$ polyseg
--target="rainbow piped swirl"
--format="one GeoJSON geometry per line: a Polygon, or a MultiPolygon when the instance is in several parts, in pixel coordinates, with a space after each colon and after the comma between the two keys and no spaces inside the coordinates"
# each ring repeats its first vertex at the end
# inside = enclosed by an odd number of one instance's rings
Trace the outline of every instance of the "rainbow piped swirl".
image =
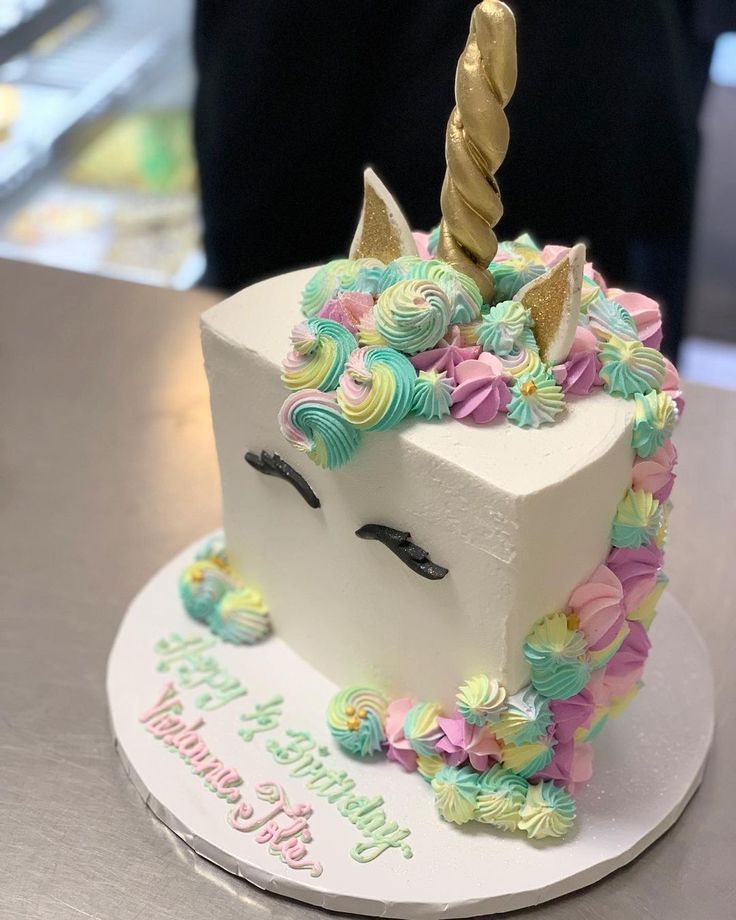
{"type": "Polygon", "coordinates": [[[336,694],[329,703],[327,714],[327,721],[330,732],[343,749],[354,756],[367,757],[379,751],[385,739],[385,724],[388,702],[381,694],[370,688],[354,686],[345,689],[336,694]]]}
{"type": "Polygon", "coordinates": [[[390,347],[374,346],[357,349],[349,357],[336,394],[337,403],[345,419],[358,430],[385,430],[398,424],[411,410],[417,373],[407,358],[390,347]]]}
{"type": "Polygon", "coordinates": [[[435,346],[444,336],[453,315],[449,298],[439,285],[430,281],[410,279],[398,282],[381,293],[374,307],[375,325],[376,332],[391,346],[401,352],[412,355],[435,346]]]}
{"type": "Polygon", "coordinates": [[[356,344],[354,336],[341,324],[329,319],[313,317],[295,326],[291,333],[292,349],[284,360],[282,380],[289,390],[300,390],[314,388],[326,391],[334,390],[337,384],[347,359],[356,344]]]}
{"type": "Polygon", "coordinates": [[[360,432],[347,421],[341,413],[334,394],[321,392],[315,388],[295,392],[287,397],[279,413],[279,425],[284,436],[291,445],[307,454],[317,465],[327,469],[335,469],[347,463],[356,452],[360,438],[360,432]]]}

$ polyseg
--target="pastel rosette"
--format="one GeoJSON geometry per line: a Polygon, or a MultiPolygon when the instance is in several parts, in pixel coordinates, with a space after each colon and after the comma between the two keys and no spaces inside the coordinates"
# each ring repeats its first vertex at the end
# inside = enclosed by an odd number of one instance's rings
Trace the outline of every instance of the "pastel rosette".
{"type": "Polygon", "coordinates": [[[445,761],[439,754],[427,755],[416,755],[417,772],[421,775],[424,780],[430,783],[435,776],[447,765],[445,761]]]}
{"type": "Polygon", "coordinates": [[[521,303],[514,301],[503,301],[490,308],[489,312],[482,318],[478,331],[478,341],[484,351],[491,352],[501,357],[506,357],[523,349],[536,350],[536,343],[532,330],[533,323],[530,312],[521,303]]]}
{"type": "Polygon", "coordinates": [[[613,335],[603,345],[600,352],[601,369],[600,374],[609,393],[629,399],[639,394],[647,394],[660,389],[664,383],[665,369],[663,356],[657,351],[647,347],[635,340],[626,341],[613,335]]]}
{"type": "Polygon", "coordinates": [[[552,759],[557,741],[552,735],[547,734],[534,741],[518,744],[506,745],[503,750],[502,761],[504,767],[527,779],[546,767],[552,759]]]}
{"type": "Polygon", "coordinates": [[[477,424],[488,424],[496,418],[499,412],[506,411],[511,395],[504,369],[499,358],[488,353],[482,353],[477,359],[461,362],[455,369],[455,387],[453,391],[451,413],[455,419],[471,421],[477,424]]]}
{"type": "Polygon", "coordinates": [[[205,541],[196,554],[196,560],[208,560],[214,563],[225,571],[229,571],[230,567],[230,563],[223,535],[219,534],[205,541]]]}
{"type": "Polygon", "coordinates": [[[672,440],[666,440],[655,453],[646,458],[637,457],[633,466],[632,481],[633,488],[639,490],[650,493],[660,502],[666,502],[669,498],[673,487],[675,476],[673,471],[677,461],[677,452],[672,440]]]}
{"type": "Polygon", "coordinates": [[[564,409],[564,395],[552,372],[545,367],[540,365],[539,369],[532,373],[523,374],[515,380],[507,412],[509,420],[521,427],[539,428],[543,425],[554,423],[555,419],[564,409]]]}
{"type": "Polygon", "coordinates": [[[538,623],[526,638],[523,648],[524,655],[530,667],[532,685],[544,696],[550,699],[566,699],[580,692],[586,684],[590,671],[590,667],[585,636],[580,630],[569,628],[566,614],[556,612],[538,623]]]}
{"type": "Polygon", "coordinates": [[[647,395],[636,397],[636,407],[632,439],[632,445],[640,457],[647,458],[655,454],[671,436],[678,419],[678,413],[675,404],[669,394],[662,392],[658,393],[652,392],[647,395]]]}
{"type": "Polygon", "coordinates": [[[341,747],[354,756],[367,757],[378,752],[386,739],[384,727],[388,709],[388,702],[379,692],[371,688],[359,686],[351,686],[337,693],[328,704],[327,721],[330,732],[341,747]]]}
{"type": "Polygon", "coordinates": [[[316,315],[328,302],[344,292],[350,291],[374,294],[378,291],[379,282],[384,270],[384,264],[375,258],[353,260],[343,259],[332,260],[318,270],[307,283],[302,293],[301,308],[304,315],[308,317],[316,315]]]}
{"type": "Polygon", "coordinates": [[[587,686],[577,694],[565,700],[551,700],[549,705],[554,719],[555,729],[555,734],[559,742],[567,742],[574,738],[579,729],[589,729],[592,723],[595,709],[595,702],[591,693],[587,686]]]}
{"type": "Polygon", "coordinates": [[[435,346],[443,338],[452,319],[452,311],[449,299],[441,287],[430,281],[409,279],[396,283],[381,293],[374,307],[375,329],[387,344],[401,352],[412,355],[435,346]]]}
{"type": "Polygon", "coordinates": [[[414,394],[416,374],[406,356],[389,347],[375,346],[357,349],[349,356],[336,393],[336,400],[344,418],[357,429],[368,431],[373,430],[385,430],[395,426],[411,411],[414,394]]]}
{"type": "Polygon", "coordinates": [[[614,547],[636,549],[648,543],[656,533],[659,523],[657,515],[660,503],[649,493],[629,488],[617,507],[611,529],[611,542],[614,547]]]}
{"type": "Polygon", "coordinates": [[[605,297],[596,299],[589,307],[587,313],[589,326],[599,340],[605,342],[613,338],[623,341],[639,342],[639,333],[634,319],[622,305],[605,297]]]}
{"type": "Polygon", "coordinates": [[[385,732],[387,745],[386,752],[387,759],[397,762],[408,772],[414,772],[417,768],[417,756],[404,732],[404,722],[407,714],[414,705],[414,701],[408,698],[404,698],[393,701],[388,704],[385,723],[385,732]]]}
{"type": "Polygon", "coordinates": [[[478,345],[464,345],[461,330],[457,325],[452,325],[443,339],[439,342],[435,348],[417,354],[409,358],[416,371],[434,371],[446,374],[447,379],[454,383],[456,379],[456,369],[458,365],[466,361],[478,358],[482,348],[478,345]]]}
{"type": "Polygon", "coordinates": [[[438,812],[444,820],[457,824],[464,824],[473,819],[475,811],[478,792],[479,776],[471,767],[463,767],[445,766],[436,774],[431,783],[435,798],[435,802],[438,812]]]}
{"type": "Polygon", "coordinates": [[[483,300],[481,293],[476,283],[468,276],[454,268],[445,262],[437,259],[421,260],[413,269],[410,277],[431,281],[443,289],[450,302],[452,323],[468,324],[480,319],[483,300]]]}
{"type": "Polygon", "coordinates": [[[568,605],[577,618],[579,628],[585,636],[589,651],[596,651],[609,645],[619,633],[624,623],[625,613],[623,602],[623,588],[617,576],[606,565],[599,565],[586,582],[576,588],[569,598],[568,605]]]}
{"type": "Polygon", "coordinates": [[[606,564],[615,573],[622,585],[624,606],[627,616],[638,608],[655,588],[663,559],[663,554],[655,545],[648,544],[637,548],[614,548],[609,555],[606,564]]]}
{"type": "Polygon", "coordinates": [[[410,747],[416,754],[429,757],[434,755],[437,743],[441,740],[444,734],[438,722],[442,710],[440,704],[421,702],[412,706],[406,713],[403,727],[404,735],[410,747]]]}
{"type": "Polygon", "coordinates": [[[532,374],[544,369],[542,362],[535,344],[535,347],[525,347],[500,358],[505,374],[517,379],[526,374],[532,374]]]}
{"type": "Polygon", "coordinates": [[[595,386],[601,386],[603,382],[599,375],[600,365],[597,341],[590,329],[579,324],[575,332],[575,337],[567,360],[553,369],[555,377],[565,394],[584,396],[590,394],[595,386]]]}
{"type": "Polygon", "coordinates": [[[485,674],[481,674],[467,680],[458,690],[456,701],[457,711],[467,723],[478,726],[497,722],[505,708],[506,690],[498,681],[485,674]]]}
{"type": "Polygon", "coordinates": [[[467,722],[458,714],[452,717],[438,717],[438,724],[445,735],[436,743],[436,750],[444,755],[450,765],[457,766],[469,761],[474,770],[483,771],[493,762],[501,757],[502,748],[488,725],[473,725],[467,722]]]}
{"type": "Polygon", "coordinates": [[[351,291],[341,293],[324,305],[317,314],[320,318],[324,318],[337,322],[349,331],[353,336],[357,337],[360,326],[365,317],[373,311],[374,300],[371,294],[351,291]]]}
{"type": "Polygon", "coordinates": [[[282,380],[288,389],[294,390],[311,389],[330,391],[335,389],[348,357],[356,346],[356,339],[341,323],[328,319],[313,317],[297,325],[291,332],[292,348],[283,363],[282,380]]]}
{"type": "Polygon", "coordinates": [[[524,234],[515,240],[502,242],[493,261],[488,268],[494,279],[494,296],[497,301],[510,300],[527,284],[543,275],[547,269],[540,250],[528,234],[524,234]]]}
{"type": "Polygon", "coordinates": [[[224,641],[236,644],[253,645],[267,637],[271,631],[271,622],[268,609],[260,593],[253,588],[244,586],[224,593],[208,620],[210,630],[224,641]]]}
{"type": "Polygon", "coordinates": [[[521,745],[535,741],[546,735],[552,723],[552,713],[550,709],[550,702],[529,685],[521,691],[508,697],[506,703],[506,708],[500,719],[493,727],[496,737],[506,745],[512,744],[521,745]]]}
{"type": "Polygon", "coordinates": [[[548,837],[561,837],[565,835],[574,822],[576,815],[575,803],[569,793],[552,782],[547,781],[529,786],[525,803],[520,812],[518,827],[533,839],[542,839],[548,837]]]}
{"type": "Polygon", "coordinates": [[[355,453],[359,444],[360,432],[346,420],[340,411],[335,395],[315,389],[297,391],[286,398],[279,414],[279,424],[284,437],[293,447],[306,453],[309,458],[319,466],[329,469],[335,469],[347,463],[355,453]]]}
{"type": "Polygon", "coordinates": [[[474,820],[505,830],[515,830],[518,826],[520,812],[526,801],[528,782],[523,778],[505,768],[500,764],[496,764],[480,776],[478,783],[478,791],[474,820]]]}
{"type": "Polygon", "coordinates": [[[415,382],[413,399],[411,409],[412,413],[427,420],[438,419],[450,414],[454,386],[452,381],[448,379],[446,373],[431,370],[429,371],[420,371],[415,382]]]}
{"type": "Polygon", "coordinates": [[[664,358],[665,368],[665,380],[662,388],[672,399],[678,411],[680,417],[684,411],[685,403],[682,392],[679,374],[676,367],[667,357],[664,358]]]}
{"type": "Polygon", "coordinates": [[[659,350],[662,342],[662,317],[658,303],[652,299],[640,293],[628,292],[618,289],[610,289],[607,296],[622,307],[631,317],[635,324],[639,338],[644,345],[659,350]]]}
{"type": "Polygon", "coordinates": [[[632,692],[641,679],[651,646],[647,631],[640,622],[631,622],[629,634],[619,650],[613,657],[606,667],[604,679],[606,687],[612,701],[625,696],[632,692]]]}
{"type": "Polygon", "coordinates": [[[238,587],[237,580],[219,562],[209,558],[197,560],[186,567],[179,580],[179,593],[186,612],[197,621],[208,622],[221,599],[226,593],[238,587]]]}

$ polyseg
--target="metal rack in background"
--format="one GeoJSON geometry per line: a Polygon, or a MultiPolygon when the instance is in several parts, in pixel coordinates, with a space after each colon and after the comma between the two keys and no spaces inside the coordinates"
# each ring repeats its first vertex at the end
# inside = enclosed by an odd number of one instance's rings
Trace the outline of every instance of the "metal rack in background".
{"type": "Polygon", "coordinates": [[[80,9],[91,4],[94,0],[0,0],[0,65],[24,52],[39,38],[59,25],[80,9]]]}
{"type": "Polygon", "coordinates": [[[20,113],[7,140],[0,145],[0,199],[8,198],[51,161],[58,145],[73,130],[92,117],[103,113],[135,89],[139,82],[161,59],[181,28],[175,17],[151,16],[149,6],[141,0],[127,0],[121,3],[105,0],[0,0],[0,83],[8,83],[15,87],[21,101],[20,113]],[[43,47],[44,37],[49,35],[48,26],[62,31],[75,15],[89,17],[81,29],[43,47]],[[3,32],[3,11],[11,6],[35,8],[35,12],[13,26],[8,18],[3,32]],[[4,49],[12,50],[14,54],[8,61],[4,49]],[[21,42],[31,41],[21,52],[21,42]]]}

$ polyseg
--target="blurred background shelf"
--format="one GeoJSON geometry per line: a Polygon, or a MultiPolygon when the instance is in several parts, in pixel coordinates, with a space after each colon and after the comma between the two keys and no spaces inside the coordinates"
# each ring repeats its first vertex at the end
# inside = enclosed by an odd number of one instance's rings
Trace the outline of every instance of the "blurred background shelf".
{"type": "Polygon", "coordinates": [[[189,54],[190,0],[167,0],[163,5],[141,0],[88,0],[0,2],[0,53],[0,80],[0,256],[157,284],[189,287],[202,271],[189,109],[193,84],[189,54]],[[28,14],[21,21],[16,6],[28,14]]]}

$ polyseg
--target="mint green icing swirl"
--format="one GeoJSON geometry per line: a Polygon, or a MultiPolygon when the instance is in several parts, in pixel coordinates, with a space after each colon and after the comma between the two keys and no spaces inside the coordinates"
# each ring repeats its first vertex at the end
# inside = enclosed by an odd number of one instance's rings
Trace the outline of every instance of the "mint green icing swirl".
{"type": "Polygon", "coordinates": [[[195,561],[185,568],[179,580],[179,594],[185,609],[190,616],[201,622],[207,622],[212,616],[221,598],[237,586],[233,577],[216,562],[208,558],[195,561]]]}
{"type": "Polygon", "coordinates": [[[520,812],[519,829],[525,831],[529,838],[536,839],[564,836],[572,825],[576,816],[576,809],[574,801],[568,792],[551,781],[545,781],[529,787],[525,803],[520,812]]]}
{"type": "Polygon", "coordinates": [[[646,394],[662,388],[665,375],[664,358],[659,352],[642,344],[637,340],[625,341],[612,335],[600,350],[600,359],[602,364],[600,375],[604,380],[609,394],[631,398],[637,394],[646,394]]]}
{"type": "Polygon", "coordinates": [[[345,419],[358,429],[379,431],[386,430],[398,424],[411,410],[415,390],[416,372],[406,356],[387,346],[362,347],[352,353],[346,364],[336,396],[337,401],[345,419]]]}
{"type": "Polygon", "coordinates": [[[525,373],[515,379],[513,384],[511,400],[508,407],[508,419],[521,427],[539,428],[541,425],[554,423],[555,419],[564,409],[564,395],[551,370],[547,369],[543,364],[534,373],[525,373]]]}
{"type": "Polygon", "coordinates": [[[545,698],[557,700],[569,698],[582,690],[588,680],[590,668],[585,637],[581,631],[569,629],[565,614],[557,613],[549,616],[537,624],[527,637],[523,647],[523,653],[530,667],[531,683],[545,698]]]}
{"type": "Polygon", "coordinates": [[[409,256],[402,256],[392,262],[385,268],[379,286],[379,294],[400,281],[405,280],[427,280],[439,286],[446,294],[450,303],[452,323],[465,324],[477,321],[480,317],[483,299],[477,284],[468,276],[439,259],[425,259],[409,256]]]}
{"type": "Polygon", "coordinates": [[[314,463],[326,469],[336,469],[349,461],[357,450],[361,433],[343,417],[333,394],[312,389],[298,391],[287,397],[279,413],[279,423],[283,434],[292,446],[305,452],[314,463]]]}
{"type": "Polygon", "coordinates": [[[442,715],[442,709],[440,705],[435,703],[417,703],[407,713],[404,722],[404,735],[413,750],[427,759],[436,756],[435,745],[443,737],[443,733],[438,723],[438,717],[442,715]]]}
{"type": "Polygon", "coordinates": [[[453,384],[447,377],[446,372],[431,371],[420,371],[414,385],[414,391],[411,412],[428,420],[439,419],[449,414],[452,401],[453,384]]]}
{"type": "Polygon", "coordinates": [[[376,295],[385,266],[378,259],[335,259],[319,268],[305,286],[302,293],[301,304],[302,313],[308,317],[316,315],[328,301],[333,299],[339,294],[346,291],[359,291],[376,295]]]}
{"type": "Polygon", "coordinates": [[[359,686],[351,686],[334,695],[328,706],[327,721],[330,732],[341,747],[354,756],[367,757],[379,751],[386,738],[384,728],[388,702],[377,690],[359,686]]]}
{"type": "Polygon", "coordinates": [[[602,296],[596,298],[588,307],[587,313],[590,327],[599,339],[606,340],[612,336],[624,341],[639,342],[639,334],[634,320],[630,313],[624,309],[621,305],[602,296]]]}
{"type": "Polygon", "coordinates": [[[619,503],[613,521],[611,531],[611,542],[615,547],[626,548],[638,548],[650,542],[658,530],[660,520],[658,515],[659,503],[650,493],[629,488],[619,503]]]}
{"type": "Polygon", "coordinates": [[[632,446],[640,457],[645,458],[652,456],[671,436],[678,419],[678,411],[674,402],[668,393],[652,393],[645,395],[636,395],[636,407],[632,438],[632,446]]]}
{"type": "Polygon", "coordinates": [[[224,594],[220,600],[208,622],[211,631],[228,643],[252,645],[262,640],[271,632],[271,623],[269,613],[259,592],[252,588],[242,587],[224,594]]]}
{"type": "Polygon", "coordinates": [[[480,775],[474,820],[506,830],[513,830],[517,829],[521,809],[525,804],[528,787],[526,779],[506,769],[498,763],[480,775]]]}
{"type": "Polygon", "coordinates": [[[497,722],[505,708],[506,690],[494,679],[485,674],[481,674],[467,680],[459,689],[456,698],[456,707],[459,713],[466,722],[472,725],[483,725],[497,722]]]}
{"type": "Polygon", "coordinates": [[[556,742],[555,737],[545,736],[535,741],[519,744],[510,744],[505,746],[502,753],[504,767],[527,779],[546,767],[550,762],[553,756],[553,749],[556,742]]]}
{"type": "Polygon", "coordinates": [[[287,388],[294,390],[316,388],[327,392],[335,389],[348,357],[356,346],[356,339],[344,326],[333,320],[317,317],[312,317],[294,327],[291,335],[293,350],[284,361],[282,379],[287,388]]]}
{"type": "Polygon", "coordinates": [[[435,346],[445,334],[451,319],[451,307],[448,297],[439,285],[425,280],[411,279],[400,281],[383,291],[374,307],[375,329],[388,344],[400,351],[412,355],[435,346]]]}
{"type": "Polygon", "coordinates": [[[427,261],[418,256],[401,256],[388,264],[383,271],[380,281],[378,291],[379,295],[397,283],[401,281],[421,278],[422,265],[427,261]]]}
{"type": "Polygon", "coordinates": [[[546,734],[552,722],[552,715],[549,705],[549,701],[532,687],[527,687],[508,698],[506,710],[502,715],[500,721],[494,728],[495,735],[506,744],[514,744],[519,745],[533,742],[546,734]]]}
{"type": "Polygon", "coordinates": [[[430,232],[428,236],[427,245],[428,250],[431,256],[435,255],[439,246],[440,230],[440,226],[438,223],[430,232]]]}
{"type": "Polygon", "coordinates": [[[537,345],[531,328],[533,324],[530,312],[520,303],[510,300],[498,303],[483,317],[477,334],[479,343],[485,351],[494,353],[501,358],[524,349],[537,351],[537,345]]]}
{"type": "Polygon", "coordinates": [[[460,767],[446,766],[436,774],[431,783],[435,796],[435,802],[439,813],[444,820],[460,825],[472,820],[475,812],[478,791],[479,775],[470,766],[460,767]]]}

